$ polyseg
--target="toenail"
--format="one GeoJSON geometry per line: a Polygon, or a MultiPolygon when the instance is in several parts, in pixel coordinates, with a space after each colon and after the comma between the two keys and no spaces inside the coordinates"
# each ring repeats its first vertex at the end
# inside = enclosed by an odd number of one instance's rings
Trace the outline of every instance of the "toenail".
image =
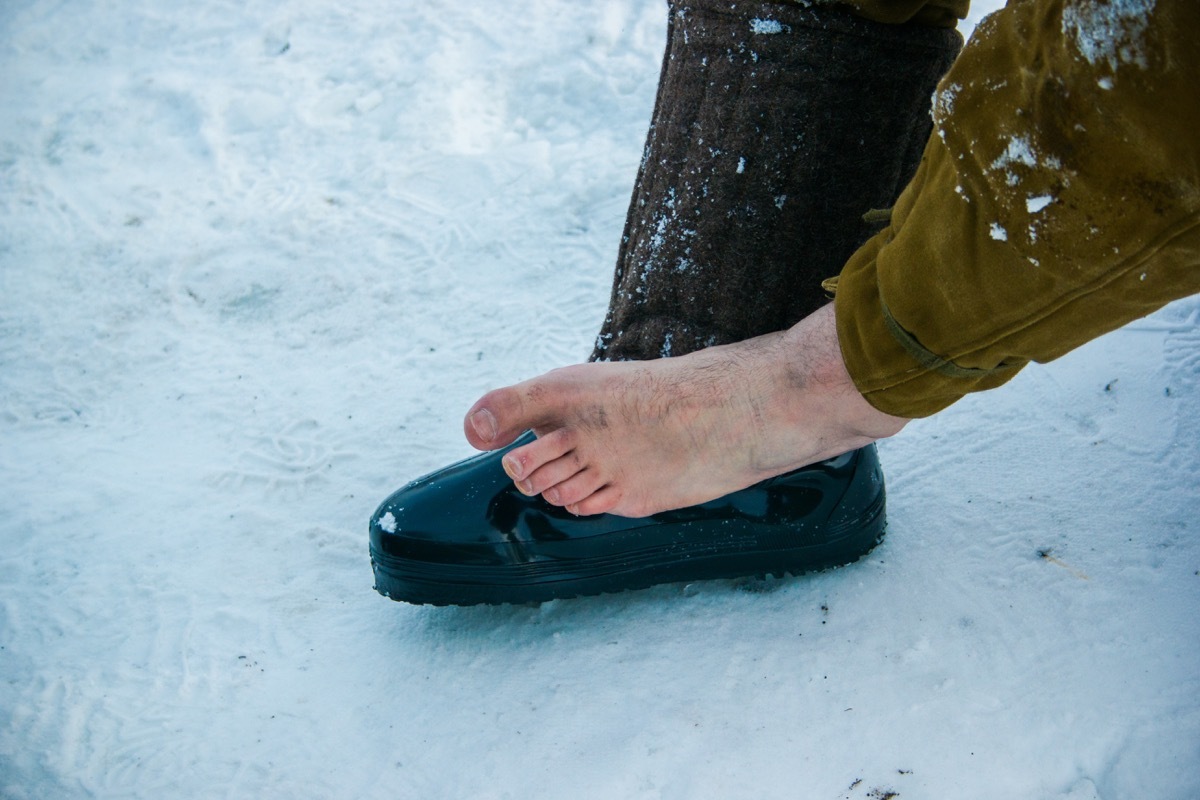
{"type": "Polygon", "coordinates": [[[560,500],[560,496],[558,491],[556,488],[552,488],[543,493],[543,497],[551,504],[558,505],[560,500]]]}
{"type": "Polygon", "coordinates": [[[496,421],[491,412],[486,409],[481,409],[470,416],[471,424],[478,436],[485,442],[489,442],[495,438],[497,434],[497,428],[496,421]]]}
{"type": "Polygon", "coordinates": [[[502,460],[502,466],[508,476],[515,481],[522,477],[522,469],[518,459],[510,455],[506,455],[502,460]]]}
{"type": "Polygon", "coordinates": [[[528,496],[532,496],[534,494],[531,483],[530,481],[526,480],[524,481],[518,481],[516,485],[521,492],[528,496]]]}

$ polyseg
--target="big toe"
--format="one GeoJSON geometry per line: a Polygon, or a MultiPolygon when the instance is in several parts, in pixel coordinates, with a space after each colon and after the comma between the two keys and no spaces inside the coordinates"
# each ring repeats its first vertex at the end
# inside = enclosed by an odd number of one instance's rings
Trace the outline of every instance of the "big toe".
{"type": "Polygon", "coordinates": [[[479,450],[493,450],[511,443],[520,434],[534,427],[538,421],[523,391],[517,385],[491,391],[478,400],[468,411],[464,420],[464,432],[470,444],[479,450]]]}

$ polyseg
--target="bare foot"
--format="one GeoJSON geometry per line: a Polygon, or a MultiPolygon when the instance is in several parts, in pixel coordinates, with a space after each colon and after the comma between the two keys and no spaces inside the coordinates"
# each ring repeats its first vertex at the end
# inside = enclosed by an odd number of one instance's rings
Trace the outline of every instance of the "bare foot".
{"type": "Polygon", "coordinates": [[[786,331],[676,357],[640,362],[598,363],[570,366],[485,395],[469,410],[464,425],[467,438],[479,450],[496,450],[531,428],[539,438],[505,455],[503,466],[521,491],[584,516],[605,512],[638,517],[711,500],[763,480],[897,433],[908,421],[873,409],[855,388],[845,368],[838,345],[833,309],[830,304],[786,331]]]}

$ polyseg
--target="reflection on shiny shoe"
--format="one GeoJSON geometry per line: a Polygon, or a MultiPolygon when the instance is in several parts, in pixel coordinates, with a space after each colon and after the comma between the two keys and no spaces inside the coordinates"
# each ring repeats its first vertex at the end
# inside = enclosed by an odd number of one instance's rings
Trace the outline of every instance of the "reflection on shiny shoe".
{"type": "Polygon", "coordinates": [[[518,491],[501,467],[500,459],[508,450],[532,440],[528,433],[508,448],[473,457],[414,481],[386,499],[370,520],[370,550],[377,591],[393,599],[413,603],[466,605],[533,602],[641,588],[668,582],[802,573],[841,565],[857,560],[882,540],[885,518],[885,490],[874,445],[779,476],[707,503],[636,519],[607,514],[581,517],[518,491]]]}

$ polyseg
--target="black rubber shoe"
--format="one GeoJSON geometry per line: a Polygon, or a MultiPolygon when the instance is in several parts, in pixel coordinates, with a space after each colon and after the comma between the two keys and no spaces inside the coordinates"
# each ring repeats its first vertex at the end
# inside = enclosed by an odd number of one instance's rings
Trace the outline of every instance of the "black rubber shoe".
{"type": "Polygon", "coordinates": [[[875,449],[871,446],[768,480],[707,503],[638,519],[605,514],[579,518],[540,499],[520,494],[499,464],[505,451],[531,440],[529,433],[507,448],[471,458],[416,480],[392,495],[379,508],[370,521],[370,550],[377,591],[395,600],[418,604],[457,605],[524,603],[643,588],[662,583],[751,576],[794,574],[851,563],[867,553],[883,538],[885,518],[885,488],[875,449]]]}

